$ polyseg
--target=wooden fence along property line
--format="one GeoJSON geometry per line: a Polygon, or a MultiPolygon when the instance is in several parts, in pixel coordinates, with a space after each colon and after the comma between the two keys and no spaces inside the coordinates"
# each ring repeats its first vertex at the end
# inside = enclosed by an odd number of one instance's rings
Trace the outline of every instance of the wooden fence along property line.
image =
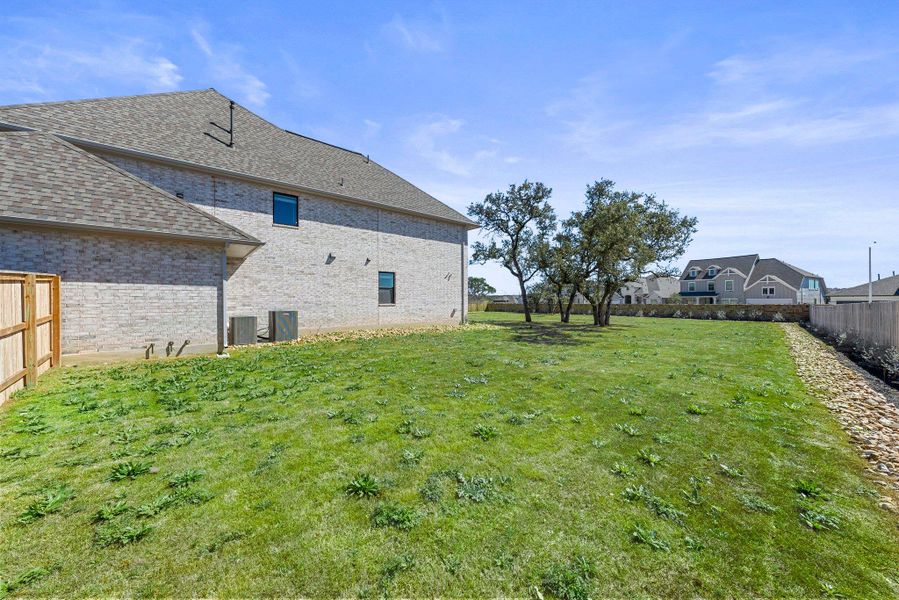
{"type": "Polygon", "coordinates": [[[846,334],[855,336],[874,346],[899,348],[899,302],[876,302],[872,303],[855,303],[832,305],[819,305],[811,307],[811,322],[813,326],[820,328],[834,335],[846,334]]]}
{"type": "Polygon", "coordinates": [[[60,280],[58,276],[45,274],[0,272],[0,404],[4,403],[16,390],[35,384],[39,376],[50,368],[61,364],[61,319],[60,280]]]}

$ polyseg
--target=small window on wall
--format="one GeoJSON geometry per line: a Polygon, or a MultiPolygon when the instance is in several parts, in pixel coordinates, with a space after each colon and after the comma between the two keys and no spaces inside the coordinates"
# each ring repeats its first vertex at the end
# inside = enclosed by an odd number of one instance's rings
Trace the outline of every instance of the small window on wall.
{"type": "Polygon", "coordinates": [[[695,282],[689,282],[688,285],[688,291],[692,292],[695,291],[695,282]]]}
{"type": "Polygon", "coordinates": [[[713,292],[715,291],[715,283],[710,281],[709,283],[708,281],[708,291],[713,292]]]}
{"type": "Polygon", "coordinates": [[[279,225],[298,226],[298,198],[295,196],[275,192],[273,195],[273,223],[279,225]]]}
{"type": "Polygon", "coordinates": [[[724,286],[725,291],[732,292],[734,289],[734,281],[732,280],[725,280],[725,288],[724,286]]]}
{"type": "Polygon", "coordinates": [[[763,296],[772,296],[772,298],[775,294],[775,288],[776,287],[773,286],[769,287],[764,287],[762,288],[762,292],[763,296]]]}
{"type": "Polygon", "coordinates": [[[395,273],[391,272],[379,272],[379,283],[378,300],[379,304],[395,304],[395,273]]]}

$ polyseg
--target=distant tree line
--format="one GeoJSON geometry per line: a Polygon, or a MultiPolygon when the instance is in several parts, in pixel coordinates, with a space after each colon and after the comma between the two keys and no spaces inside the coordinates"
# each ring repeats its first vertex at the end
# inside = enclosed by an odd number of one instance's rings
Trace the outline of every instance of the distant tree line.
{"type": "Polygon", "coordinates": [[[684,254],[696,230],[697,218],[682,215],[652,194],[617,190],[613,181],[604,179],[587,186],[584,206],[560,222],[549,202],[553,191],[542,183],[526,181],[510,185],[507,190],[488,194],[483,201],[471,204],[467,213],[478,222],[488,237],[488,242],[476,242],[473,247],[472,262],[498,261],[518,280],[526,322],[531,322],[532,305],[528,296],[531,291],[553,298],[563,322],[568,322],[578,292],[590,303],[594,326],[608,325],[613,294],[626,283],[648,273],[665,275],[673,273],[672,262],[684,254]]]}

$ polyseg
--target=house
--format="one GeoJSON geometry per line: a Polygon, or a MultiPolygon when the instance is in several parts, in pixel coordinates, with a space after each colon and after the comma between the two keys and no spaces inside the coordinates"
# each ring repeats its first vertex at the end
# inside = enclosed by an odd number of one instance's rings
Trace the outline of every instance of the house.
{"type": "Polygon", "coordinates": [[[493,295],[489,295],[485,298],[491,303],[508,304],[521,304],[521,295],[515,295],[495,294],[493,295]]]}
{"type": "Polygon", "coordinates": [[[53,273],[61,276],[63,354],[108,352],[144,354],[221,351],[226,344],[228,316],[257,316],[259,329],[265,329],[270,310],[298,310],[300,332],[369,327],[465,321],[467,309],[467,232],[477,224],[365,156],[279,128],[211,89],[195,91],[0,107],[0,270],[53,273]]]}
{"type": "MultiPolygon", "coordinates": [[[[894,272],[892,276],[881,278],[878,274],[878,278],[871,283],[871,300],[877,302],[899,302],[899,276],[894,272]]],[[[827,296],[829,304],[868,302],[869,284],[865,283],[853,287],[828,290],[827,296]]]]}
{"type": "Polygon", "coordinates": [[[680,296],[689,303],[700,304],[823,304],[826,291],[824,280],[819,276],[777,259],[762,259],[756,254],[738,256],[691,260],[680,276],[680,296]]]}
{"type": "Polygon", "coordinates": [[[612,304],[664,304],[669,302],[673,296],[677,295],[680,289],[679,280],[674,277],[660,277],[653,274],[643,277],[639,277],[635,281],[626,283],[612,298],[612,304]]]}

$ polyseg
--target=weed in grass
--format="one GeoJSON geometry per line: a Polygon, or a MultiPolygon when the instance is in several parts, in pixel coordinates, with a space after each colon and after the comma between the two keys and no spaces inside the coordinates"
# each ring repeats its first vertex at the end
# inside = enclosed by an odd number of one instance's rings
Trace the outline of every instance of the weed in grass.
{"type": "Polygon", "coordinates": [[[498,436],[499,432],[493,425],[477,424],[473,431],[472,435],[484,441],[488,441],[498,436]]]}
{"type": "Polygon", "coordinates": [[[465,375],[463,378],[466,383],[471,384],[481,384],[486,385],[488,382],[487,376],[483,373],[477,376],[473,376],[465,375]]]}
{"type": "Polygon", "coordinates": [[[628,410],[628,414],[633,416],[637,416],[641,417],[646,415],[648,413],[644,407],[635,406],[631,406],[628,410]]]}
{"type": "Polygon", "coordinates": [[[45,489],[40,492],[41,497],[33,502],[18,516],[17,520],[20,524],[27,525],[50,514],[57,512],[67,500],[75,496],[71,489],[64,485],[60,485],[45,489]]]}
{"type": "Polygon", "coordinates": [[[359,473],[345,485],[344,490],[347,496],[358,498],[368,498],[380,496],[383,490],[381,482],[373,476],[367,473],[359,473]]]}
{"type": "Polygon", "coordinates": [[[152,501],[139,506],[136,511],[137,516],[144,518],[154,516],[167,509],[188,505],[197,505],[202,504],[213,498],[212,494],[203,490],[196,490],[188,488],[181,488],[169,493],[165,494],[156,498],[152,501]]]}
{"type": "Polygon", "coordinates": [[[371,515],[371,522],[373,526],[379,528],[388,527],[392,527],[403,530],[408,530],[415,526],[418,521],[418,514],[414,508],[406,506],[394,501],[385,501],[378,504],[373,511],[371,515]]]}
{"type": "Polygon", "coordinates": [[[431,436],[431,431],[417,426],[414,420],[406,419],[396,429],[397,433],[405,435],[409,435],[414,438],[419,439],[425,438],[431,436]]]}
{"type": "Polygon", "coordinates": [[[357,425],[361,423],[361,419],[358,414],[353,412],[345,411],[342,416],[342,420],[345,424],[352,425],[357,425]]]}
{"type": "Polygon", "coordinates": [[[136,461],[126,461],[115,464],[111,470],[108,480],[113,481],[119,481],[127,478],[133,480],[139,476],[150,472],[150,464],[136,461]]]}
{"type": "Polygon", "coordinates": [[[615,429],[626,434],[630,437],[635,437],[641,435],[639,431],[630,424],[623,424],[619,423],[615,425],[615,429]]]}
{"type": "Polygon", "coordinates": [[[647,507],[660,517],[682,524],[682,519],[687,515],[675,508],[673,504],[657,496],[642,485],[638,486],[629,486],[622,492],[622,496],[629,501],[643,501],[647,507]]]}
{"type": "Polygon", "coordinates": [[[449,480],[456,481],[463,477],[460,471],[449,469],[433,472],[428,477],[425,483],[419,490],[421,496],[426,500],[430,502],[437,502],[442,499],[444,488],[444,483],[449,480]]]}
{"type": "Polygon", "coordinates": [[[673,442],[672,438],[665,434],[654,434],[652,437],[653,441],[660,444],[669,444],[673,442]]]}
{"type": "Polygon", "coordinates": [[[43,567],[34,567],[21,573],[14,579],[8,582],[0,581],[0,598],[5,597],[6,593],[19,591],[22,587],[27,587],[49,575],[51,571],[43,567]]]}
{"type": "Polygon", "coordinates": [[[20,447],[14,447],[0,450],[0,458],[7,460],[22,460],[39,454],[33,450],[28,451],[20,447]]]}
{"type": "Polygon", "coordinates": [[[484,502],[494,495],[495,491],[495,484],[493,478],[482,476],[474,476],[467,478],[460,474],[457,478],[457,490],[456,495],[458,499],[462,499],[477,503],[484,502]]]}
{"type": "Polygon", "coordinates": [[[757,496],[751,495],[742,495],[738,497],[738,499],[742,506],[751,511],[770,514],[776,512],[777,508],[757,496]]]}
{"type": "Polygon", "coordinates": [[[571,421],[576,424],[582,424],[582,420],[581,416],[577,415],[571,417],[571,421]]]}
{"type": "Polygon", "coordinates": [[[746,404],[748,400],[748,396],[745,392],[739,391],[734,396],[731,401],[733,406],[742,406],[746,404]]]}
{"type": "Polygon", "coordinates": [[[829,497],[824,487],[817,481],[803,479],[799,479],[794,485],[793,489],[801,495],[807,498],[813,498],[827,500],[829,497]]]}
{"type": "Polygon", "coordinates": [[[840,526],[840,519],[837,514],[821,506],[819,506],[806,499],[801,499],[798,504],[800,521],[806,526],[815,531],[828,530],[837,530],[840,526]]]}
{"type": "Polygon", "coordinates": [[[93,518],[93,522],[98,523],[112,520],[112,519],[129,511],[130,509],[127,503],[123,500],[115,500],[108,502],[96,512],[93,518]]]}
{"type": "Polygon", "coordinates": [[[349,441],[352,444],[357,444],[365,442],[365,435],[361,433],[357,433],[350,436],[349,441]]]}
{"type": "Polygon", "coordinates": [[[696,404],[690,404],[687,409],[687,413],[694,415],[703,415],[708,414],[709,410],[705,407],[696,404]]]}
{"type": "Polygon", "coordinates": [[[720,472],[728,477],[736,479],[740,479],[745,477],[745,473],[737,467],[732,467],[726,464],[722,463],[719,466],[720,472]]]}
{"type": "Polygon", "coordinates": [[[567,563],[553,565],[545,571],[541,578],[541,586],[544,591],[563,600],[587,600],[591,597],[592,585],[591,581],[596,575],[596,568],[589,560],[582,556],[578,556],[567,563]]]}
{"type": "Polygon", "coordinates": [[[268,454],[256,467],[253,472],[253,475],[258,475],[269,469],[277,463],[280,459],[280,457],[286,448],[286,444],[280,443],[274,443],[268,454]]]}
{"type": "Polygon", "coordinates": [[[839,592],[833,584],[825,581],[819,581],[819,590],[822,597],[827,598],[832,598],[841,599],[846,598],[845,594],[839,592]]]}
{"type": "Polygon", "coordinates": [[[636,475],[636,469],[626,464],[615,462],[610,471],[615,475],[623,478],[627,478],[632,477],[636,475]]]}
{"type": "Polygon", "coordinates": [[[113,438],[111,444],[127,445],[136,440],[139,436],[130,426],[118,432],[113,438]]]}
{"type": "Polygon", "coordinates": [[[461,384],[455,383],[451,391],[447,393],[447,397],[458,398],[462,398],[466,397],[465,391],[462,388],[461,384]]]}
{"type": "Polygon", "coordinates": [[[94,541],[95,545],[102,547],[117,546],[121,547],[138,541],[142,539],[154,529],[153,525],[140,523],[130,523],[110,522],[98,526],[95,532],[94,541]]]}
{"type": "Polygon", "coordinates": [[[593,439],[592,441],[591,439],[591,444],[594,448],[598,449],[601,449],[608,445],[608,440],[593,439]]]}
{"type": "Polygon", "coordinates": [[[18,413],[20,420],[20,424],[13,428],[13,431],[17,433],[24,433],[32,435],[43,434],[52,431],[52,427],[47,424],[44,418],[41,414],[32,412],[31,410],[23,410],[18,413]]]}
{"type": "Polygon", "coordinates": [[[690,536],[684,536],[684,544],[687,549],[693,551],[702,551],[705,547],[704,543],[700,540],[697,539],[690,536]]]}
{"type": "Polygon", "coordinates": [[[175,474],[169,477],[166,481],[169,487],[174,488],[185,488],[202,479],[205,474],[201,471],[193,469],[189,469],[180,473],[175,474]]]}
{"type": "Polygon", "coordinates": [[[630,539],[635,543],[647,545],[654,550],[667,552],[670,551],[670,544],[659,537],[656,531],[644,527],[639,524],[635,524],[630,533],[630,539]]]}
{"type": "Polygon", "coordinates": [[[655,467],[657,465],[663,460],[662,457],[654,453],[651,448],[643,448],[638,451],[637,458],[642,462],[647,465],[651,467],[655,467]]]}
{"type": "Polygon", "coordinates": [[[415,564],[415,556],[411,554],[405,554],[391,557],[381,570],[381,577],[379,582],[379,586],[383,591],[394,580],[399,573],[407,571],[413,568],[415,564]]]}
{"type": "Polygon", "coordinates": [[[230,532],[225,532],[219,535],[210,543],[205,546],[204,549],[207,553],[214,553],[219,551],[227,544],[234,541],[237,541],[245,537],[245,533],[238,531],[228,531],[230,532]]]}
{"type": "Polygon", "coordinates": [[[405,467],[413,467],[418,465],[424,457],[424,451],[412,448],[407,448],[402,451],[402,456],[400,460],[400,464],[405,467]]]}
{"type": "Polygon", "coordinates": [[[709,481],[698,478],[694,476],[690,476],[689,483],[690,481],[690,490],[681,490],[681,493],[688,503],[694,506],[698,506],[704,503],[704,499],[702,496],[702,487],[709,481]]]}

